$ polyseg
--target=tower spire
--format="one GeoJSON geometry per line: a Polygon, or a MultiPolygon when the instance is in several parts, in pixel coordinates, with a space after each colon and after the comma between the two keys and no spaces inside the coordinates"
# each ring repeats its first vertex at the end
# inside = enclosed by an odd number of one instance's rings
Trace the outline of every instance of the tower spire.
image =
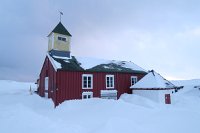
{"type": "Polygon", "coordinates": [[[60,15],[60,23],[61,21],[61,15],[63,15],[63,12],[59,11],[60,15]]]}

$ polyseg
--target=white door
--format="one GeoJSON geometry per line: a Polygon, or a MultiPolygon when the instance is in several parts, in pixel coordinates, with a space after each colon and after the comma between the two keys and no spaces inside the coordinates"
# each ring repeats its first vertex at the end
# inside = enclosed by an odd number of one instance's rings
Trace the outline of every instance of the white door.
{"type": "Polygon", "coordinates": [[[45,97],[48,98],[48,90],[49,78],[47,77],[45,77],[45,97]]]}

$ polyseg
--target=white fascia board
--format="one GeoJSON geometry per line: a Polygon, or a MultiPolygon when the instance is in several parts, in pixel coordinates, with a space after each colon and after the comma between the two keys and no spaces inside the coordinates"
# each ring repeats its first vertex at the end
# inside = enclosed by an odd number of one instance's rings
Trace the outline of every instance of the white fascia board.
{"type": "Polygon", "coordinates": [[[47,57],[48,57],[56,72],[57,72],[57,68],[58,69],[54,63],[54,62],[50,55],[48,54],[50,53],[47,53],[47,57]]]}

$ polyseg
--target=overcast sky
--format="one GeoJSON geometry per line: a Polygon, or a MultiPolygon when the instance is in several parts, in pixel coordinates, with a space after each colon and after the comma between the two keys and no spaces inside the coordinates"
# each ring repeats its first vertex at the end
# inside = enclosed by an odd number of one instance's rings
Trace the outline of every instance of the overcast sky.
{"type": "Polygon", "coordinates": [[[22,81],[35,81],[39,75],[47,50],[48,40],[47,36],[59,22],[59,11],[63,12],[62,22],[72,35],[71,50],[72,54],[78,56],[94,57],[106,59],[125,60],[133,62],[147,70],[153,69],[168,79],[189,79],[200,78],[200,63],[199,59],[200,51],[200,1],[198,0],[140,0],[52,0],[1,0],[0,3],[0,55],[0,79],[4,79],[22,81]]]}

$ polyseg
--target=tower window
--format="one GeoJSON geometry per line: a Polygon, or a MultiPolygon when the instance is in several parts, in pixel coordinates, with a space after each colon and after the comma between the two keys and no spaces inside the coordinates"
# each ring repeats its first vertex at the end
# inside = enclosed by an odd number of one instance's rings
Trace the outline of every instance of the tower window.
{"type": "Polygon", "coordinates": [[[66,38],[64,37],[62,37],[58,36],[58,40],[66,42],[66,38]]]}

